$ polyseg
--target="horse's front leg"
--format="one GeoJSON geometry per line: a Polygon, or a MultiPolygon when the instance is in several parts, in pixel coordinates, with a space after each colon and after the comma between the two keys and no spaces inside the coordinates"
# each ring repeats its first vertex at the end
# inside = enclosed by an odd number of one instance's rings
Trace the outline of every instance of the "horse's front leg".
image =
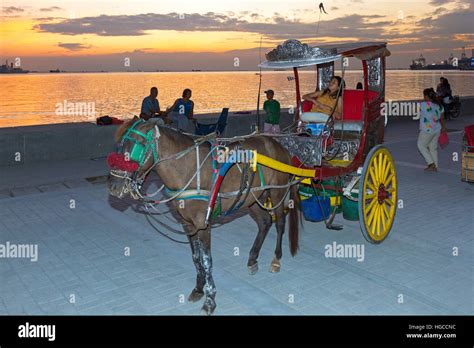
{"type": "Polygon", "coordinates": [[[203,314],[209,315],[213,313],[216,307],[215,298],[216,293],[216,289],[212,275],[212,264],[211,247],[211,243],[210,226],[206,229],[198,232],[198,238],[194,242],[194,246],[199,252],[201,268],[202,268],[204,276],[204,289],[205,300],[201,310],[203,314]]]}
{"type": "Polygon", "coordinates": [[[197,235],[189,229],[189,233],[187,228],[185,228],[188,234],[188,239],[191,247],[192,255],[193,262],[195,266],[197,274],[196,281],[196,285],[188,297],[188,301],[192,302],[196,302],[200,300],[204,295],[204,289],[203,291],[205,281],[205,277],[204,270],[201,266],[200,256],[201,248],[197,247],[198,243],[196,243],[197,239],[197,235]],[[194,236],[191,235],[191,233],[194,233],[194,236]]]}

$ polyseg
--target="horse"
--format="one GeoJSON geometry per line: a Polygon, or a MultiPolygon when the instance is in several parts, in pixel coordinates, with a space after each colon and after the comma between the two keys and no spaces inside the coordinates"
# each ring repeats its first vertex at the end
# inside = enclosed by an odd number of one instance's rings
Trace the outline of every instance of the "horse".
{"type": "MultiPolygon", "coordinates": [[[[121,154],[128,154],[135,142],[145,146],[147,153],[141,166],[126,166],[120,170],[112,167],[109,173],[107,187],[111,195],[120,198],[130,197],[140,199],[135,190],[140,184],[140,179],[153,169],[170,192],[181,191],[197,171],[198,159],[197,152],[201,161],[213,151],[210,142],[203,142],[196,148],[195,143],[196,139],[166,126],[159,126],[148,121],[140,122],[135,118],[124,123],[116,132],[115,140],[122,145],[121,154]],[[138,131],[128,133],[135,141],[122,141],[123,135],[132,128],[138,131]],[[149,136],[147,141],[144,134],[149,136]]],[[[248,213],[258,226],[258,232],[249,254],[247,265],[249,273],[253,275],[258,271],[258,256],[264,241],[273,222],[272,216],[267,209],[262,209],[268,198],[274,204],[273,213],[276,222],[277,242],[270,272],[279,272],[281,267],[282,249],[282,238],[285,230],[286,216],[289,211],[289,243],[291,256],[295,256],[299,247],[298,243],[299,225],[301,221],[299,206],[299,196],[295,185],[289,185],[292,178],[289,174],[261,166],[258,175],[254,175],[252,180],[247,180],[247,189],[260,187],[256,194],[241,196],[240,212],[248,213]],[[261,185],[273,187],[266,190],[261,185]],[[278,202],[286,203],[277,206],[278,202]]],[[[184,209],[179,208],[179,198],[171,201],[180,216],[182,225],[191,247],[192,259],[197,272],[196,283],[188,298],[189,302],[197,302],[205,295],[202,313],[208,315],[212,314],[216,307],[216,289],[212,274],[211,237],[211,224],[206,221],[208,202],[201,200],[186,200],[184,209]]],[[[262,135],[257,135],[239,139],[227,145],[227,149],[240,149],[254,151],[287,164],[291,164],[291,158],[288,152],[281,144],[271,137],[262,135]]],[[[194,189],[211,190],[213,183],[213,159],[204,162],[200,168],[199,179],[195,177],[186,189],[194,189]]],[[[238,191],[242,194],[242,165],[232,165],[225,176],[220,189],[221,193],[238,191]]],[[[225,211],[235,207],[235,197],[222,197],[220,210],[225,211]]]]}

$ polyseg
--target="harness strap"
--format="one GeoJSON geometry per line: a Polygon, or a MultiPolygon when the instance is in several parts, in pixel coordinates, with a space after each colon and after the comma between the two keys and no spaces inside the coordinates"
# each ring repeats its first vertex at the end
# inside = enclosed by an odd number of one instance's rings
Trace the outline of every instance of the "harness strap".
{"type": "Polygon", "coordinates": [[[158,141],[161,135],[159,128],[157,125],[154,126],[155,130],[155,137],[156,147],[154,153],[153,151],[154,156],[154,160],[157,161],[158,157],[158,141]]]}
{"type": "Polygon", "coordinates": [[[217,147],[217,143],[210,142],[211,147],[211,151],[212,155],[211,154],[212,162],[212,183],[214,182],[217,176],[218,170],[217,156],[214,152],[215,148],[217,147]]]}
{"type": "Polygon", "coordinates": [[[258,163],[257,162],[257,167],[262,188],[264,185],[265,187],[265,182],[264,177],[262,171],[261,165],[258,163]]]}
{"type": "MultiPolygon", "coordinates": [[[[168,188],[164,187],[163,192],[166,197],[171,197],[179,193],[174,199],[191,200],[196,198],[197,196],[201,201],[201,197],[205,197],[205,200],[209,200],[209,196],[212,191],[206,190],[201,190],[198,194],[198,191],[194,189],[184,190],[185,191],[177,190],[172,190],[168,188]]],[[[229,199],[234,197],[240,192],[237,190],[234,191],[222,192],[217,193],[219,198],[229,199]]],[[[243,191],[244,194],[247,194],[248,188],[243,191]]]]}
{"type": "Polygon", "coordinates": [[[138,180],[144,180],[150,171],[155,167],[158,162],[158,141],[161,135],[159,128],[156,124],[154,127],[155,132],[154,137],[151,133],[151,129],[145,136],[146,143],[145,148],[146,156],[145,160],[140,163],[138,168],[134,175],[140,170],[143,165],[148,159],[150,156],[150,150],[153,157],[154,162],[148,170],[144,172],[138,180]],[[153,146],[153,139],[155,142],[155,146],[153,146]]]}
{"type": "Polygon", "coordinates": [[[255,174],[252,170],[249,179],[248,175],[249,169],[249,164],[244,166],[244,172],[241,178],[241,185],[237,195],[232,205],[223,215],[227,216],[238,210],[245,202],[250,192],[253,181],[255,174]],[[241,197],[245,191],[245,195],[242,200],[241,197]]]}
{"type": "Polygon", "coordinates": [[[201,170],[200,169],[200,152],[199,143],[196,147],[196,166],[197,174],[196,178],[197,182],[197,190],[198,194],[199,194],[201,190],[200,189],[201,184],[200,175],[201,170]]]}
{"type": "Polygon", "coordinates": [[[222,165],[219,170],[217,177],[212,186],[211,191],[209,198],[208,208],[207,209],[205,222],[208,226],[211,215],[212,211],[213,213],[214,208],[222,182],[226,174],[232,165],[236,164],[227,162],[222,165]]]}
{"type": "Polygon", "coordinates": [[[133,130],[135,132],[139,132],[134,129],[139,123],[141,123],[145,121],[142,119],[138,119],[138,120],[134,122],[132,126],[128,129],[125,135],[125,136],[129,136],[127,135],[133,130]]]}

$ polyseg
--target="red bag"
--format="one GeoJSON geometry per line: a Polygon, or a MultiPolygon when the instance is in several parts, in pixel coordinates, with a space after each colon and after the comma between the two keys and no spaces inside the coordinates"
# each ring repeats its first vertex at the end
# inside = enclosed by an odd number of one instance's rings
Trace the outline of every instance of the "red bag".
{"type": "Polygon", "coordinates": [[[440,144],[441,148],[445,148],[449,143],[448,133],[446,132],[441,132],[439,137],[438,142],[440,144]]]}
{"type": "Polygon", "coordinates": [[[115,117],[111,117],[112,119],[112,124],[115,125],[119,125],[124,123],[124,120],[119,119],[115,117]]]}

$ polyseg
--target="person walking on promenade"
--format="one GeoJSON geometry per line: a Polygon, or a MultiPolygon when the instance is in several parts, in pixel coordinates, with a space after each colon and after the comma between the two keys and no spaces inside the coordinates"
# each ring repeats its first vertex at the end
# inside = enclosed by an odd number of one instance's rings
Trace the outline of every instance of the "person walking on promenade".
{"type": "Polygon", "coordinates": [[[441,133],[446,131],[444,116],[444,108],[438,100],[437,96],[433,88],[423,90],[424,100],[421,104],[420,115],[420,130],[417,143],[418,149],[424,158],[428,166],[424,169],[427,171],[437,171],[438,165],[438,140],[441,133]]]}

